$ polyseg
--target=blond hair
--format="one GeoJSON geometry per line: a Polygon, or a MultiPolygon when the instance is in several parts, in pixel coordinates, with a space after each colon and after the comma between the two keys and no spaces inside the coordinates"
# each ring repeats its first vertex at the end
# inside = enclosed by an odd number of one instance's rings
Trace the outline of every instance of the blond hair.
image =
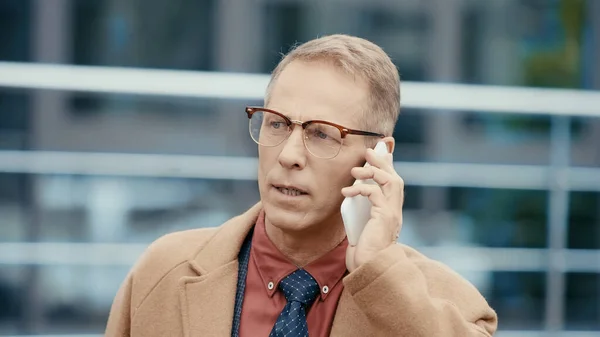
{"type": "Polygon", "coordinates": [[[361,78],[367,82],[369,89],[368,101],[363,110],[363,124],[366,131],[381,133],[387,136],[391,136],[398,118],[400,110],[400,80],[398,71],[388,55],[378,46],[371,42],[361,38],[339,34],[321,37],[304,43],[294,48],[286,55],[282,59],[273,72],[265,96],[265,102],[268,104],[272,87],[275,82],[285,67],[295,60],[309,61],[322,60],[329,61],[349,75],[361,78]]]}

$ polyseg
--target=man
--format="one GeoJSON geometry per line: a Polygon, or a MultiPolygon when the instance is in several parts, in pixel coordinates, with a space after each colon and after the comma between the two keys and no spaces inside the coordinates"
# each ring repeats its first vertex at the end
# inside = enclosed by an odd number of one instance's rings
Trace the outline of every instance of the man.
{"type": "Polygon", "coordinates": [[[451,270],[396,242],[401,235],[404,182],[394,170],[391,156],[377,157],[372,149],[377,141],[384,141],[391,153],[395,143],[391,136],[399,113],[399,77],[396,68],[382,49],[363,39],[342,35],[333,35],[310,41],[291,51],[274,70],[266,95],[264,108],[247,107],[251,136],[259,145],[258,181],[261,201],[245,213],[216,228],[192,230],[168,235],[153,243],[132,270],[116,296],[107,326],[107,336],[392,336],[453,337],[492,336],[497,326],[497,316],[475,288],[451,270]],[[361,194],[368,197],[372,205],[371,217],[355,246],[348,245],[340,212],[343,199],[361,194]],[[379,185],[353,184],[354,179],[372,179],[379,185]]]}

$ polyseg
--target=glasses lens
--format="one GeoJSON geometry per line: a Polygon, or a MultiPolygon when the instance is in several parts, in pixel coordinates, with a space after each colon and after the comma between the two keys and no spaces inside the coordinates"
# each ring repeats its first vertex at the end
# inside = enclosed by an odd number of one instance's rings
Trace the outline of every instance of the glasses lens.
{"type": "Polygon", "coordinates": [[[305,130],[305,143],[308,150],[314,155],[321,158],[333,158],[339,153],[342,143],[342,137],[339,129],[333,126],[324,123],[314,122],[309,124],[305,130]]]}
{"type": "Polygon", "coordinates": [[[256,143],[265,146],[275,146],[284,141],[289,134],[290,130],[285,119],[278,115],[267,111],[255,111],[250,118],[249,128],[251,136],[256,143]]]}

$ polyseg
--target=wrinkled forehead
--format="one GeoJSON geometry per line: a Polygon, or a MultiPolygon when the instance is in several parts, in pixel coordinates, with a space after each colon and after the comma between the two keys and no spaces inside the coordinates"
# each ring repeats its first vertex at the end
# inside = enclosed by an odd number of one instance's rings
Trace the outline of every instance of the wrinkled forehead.
{"type": "Polygon", "coordinates": [[[352,128],[358,128],[362,123],[365,109],[368,103],[368,96],[369,92],[367,83],[362,79],[351,76],[329,62],[317,61],[306,62],[296,60],[286,66],[272,85],[268,103],[268,108],[276,110],[293,119],[304,120],[310,120],[319,119],[326,120],[352,128]]]}

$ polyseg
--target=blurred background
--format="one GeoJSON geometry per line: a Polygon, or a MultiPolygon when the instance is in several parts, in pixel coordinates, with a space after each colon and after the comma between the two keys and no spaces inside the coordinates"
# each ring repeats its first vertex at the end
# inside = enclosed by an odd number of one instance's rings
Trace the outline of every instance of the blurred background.
{"type": "Polygon", "coordinates": [[[260,105],[268,74],[291,45],[330,33],[346,33],[366,38],[382,46],[397,64],[402,78],[402,113],[394,134],[398,145],[394,154],[398,171],[406,180],[405,226],[400,240],[451,266],[477,286],[500,316],[499,337],[600,336],[600,92],[600,0],[168,0],[0,0],[0,336],[102,336],[112,299],[128,270],[149,243],[167,232],[216,225],[245,210],[259,199],[256,183],[256,146],[248,134],[244,105],[260,105]]]}

